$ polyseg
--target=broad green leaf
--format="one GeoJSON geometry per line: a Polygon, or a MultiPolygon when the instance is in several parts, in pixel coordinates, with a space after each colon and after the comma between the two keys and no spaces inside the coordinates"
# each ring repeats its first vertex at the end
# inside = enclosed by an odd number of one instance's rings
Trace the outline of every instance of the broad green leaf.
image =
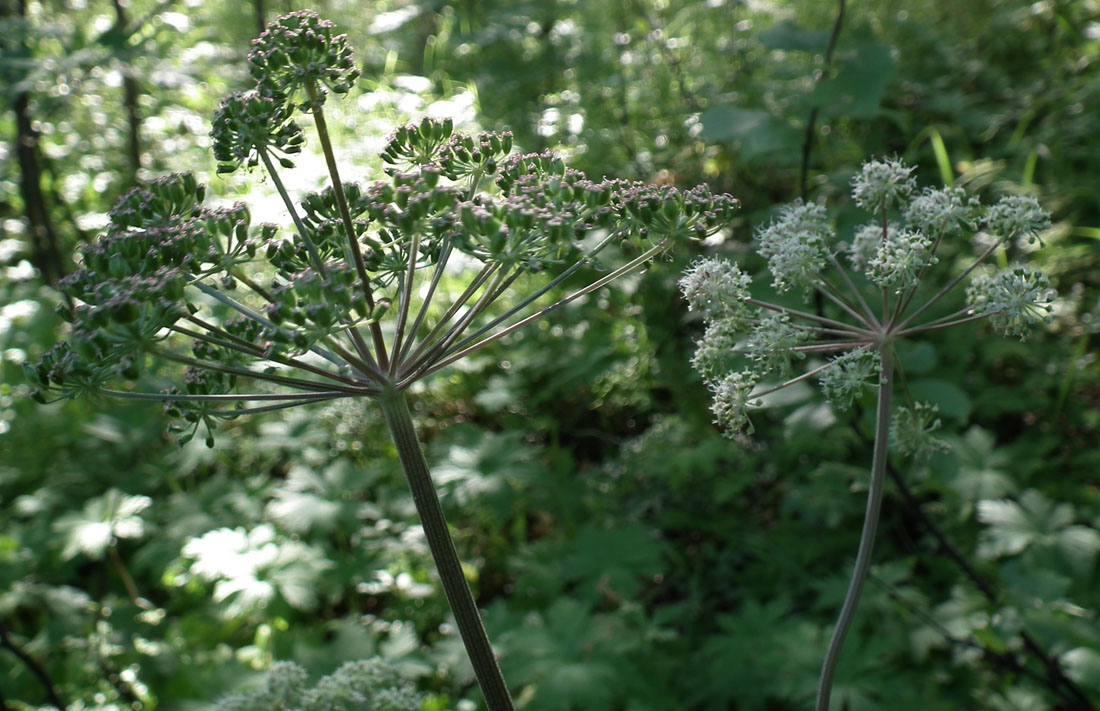
{"type": "Polygon", "coordinates": [[[819,106],[823,118],[849,117],[861,119],[872,118],[880,113],[881,104],[897,64],[890,47],[878,44],[871,44],[860,47],[839,57],[836,75],[819,83],[812,93],[813,104],[819,106]]]}
{"type": "Polygon", "coordinates": [[[1062,655],[1061,661],[1069,676],[1085,688],[1094,689],[1100,689],[1100,653],[1095,649],[1084,647],[1078,647],[1068,651],[1062,655]]]}
{"type": "Polygon", "coordinates": [[[1033,544],[1040,544],[1057,550],[1076,566],[1081,567],[1088,564],[1100,549],[1100,532],[1087,526],[1074,524],[1074,508],[1068,503],[1055,504],[1034,489],[1028,489],[1016,500],[985,500],[978,503],[978,520],[987,525],[978,548],[978,554],[987,558],[996,558],[1018,554],[1033,544]]]}
{"type": "Polygon", "coordinates": [[[964,391],[954,384],[948,381],[934,378],[925,378],[912,381],[909,385],[909,389],[914,401],[925,401],[938,406],[941,414],[954,419],[961,423],[965,423],[969,417],[971,409],[971,402],[969,397],[964,391]]]}
{"type": "Polygon", "coordinates": [[[54,525],[54,529],[65,536],[65,545],[61,555],[67,559],[82,553],[94,559],[102,558],[108,547],[118,538],[139,538],[145,534],[145,523],[139,514],[153,504],[148,496],[131,496],[113,488],[102,496],[89,500],[85,505],[82,512],[64,515],[54,525]]]}
{"type": "Polygon", "coordinates": [[[702,130],[699,137],[708,141],[732,143],[744,159],[749,160],[773,153],[794,150],[800,145],[803,136],[799,130],[765,110],[727,105],[719,105],[707,109],[701,116],[702,130]]]}
{"type": "Polygon", "coordinates": [[[938,361],[936,350],[932,344],[922,341],[913,342],[902,340],[895,345],[899,363],[907,376],[925,375],[934,369],[938,361]]]}
{"type": "Polygon", "coordinates": [[[760,43],[765,47],[772,50],[793,51],[820,52],[825,51],[828,35],[824,32],[807,30],[790,21],[783,21],[760,32],[757,38],[760,43]]]}
{"type": "Polygon", "coordinates": [[[1010,462],[1007,452],[996,448],[996,442],[989,432],[976,426],[966,431],[962,437],[950,439],[950,455],[956,459],[958,465],[957,472],[948,481],[949,486],[967,501],[974,502],[984,499],[994,499],[1015,491],[1015,484],[1006,472],[1010,462]]]}

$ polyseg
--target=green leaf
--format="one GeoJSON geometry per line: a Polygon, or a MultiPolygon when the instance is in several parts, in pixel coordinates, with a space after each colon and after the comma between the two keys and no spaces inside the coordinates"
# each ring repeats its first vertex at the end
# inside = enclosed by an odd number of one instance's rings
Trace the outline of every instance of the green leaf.
{"type": "Polygon", "coordinates": [[[760,32],[757,38],[760,43],[765,47],[772,50],[818,52],[824,51],[827,43],[827,34],[823,32],[807,30],[790,21],[783,21],[760,32]]]}
{"type": "Polygon", "coordinates": [[[938,362],[936,350],[932,344],[922,341],[912,342],[903,340],[896,343],[895,348],[899,363],[906,375],[911,376],[927,374],[934,369],[938,362]]]}
{"type": "Polygon", "coordinates": [[[701,116],[702,129],[699,135],[704,140],[716,142],[732,143],[744,159],[749,160],[774,153],[798,149],[802,139],[801,132],[783,120],[762,109],[744,108],[728,105],[719,105],[707,109],[701,116]]]}
{"type": "Polygon", "coordinates": [[[1018,554],[1033,544],[1039,544],[1057,550],[1076,567],[1082,568],[1090,563],[1100,549],[1100,532],[1087,526],[1073,524],[1074,518],[1073,507],[1067,503],[1055,504],[1034,489],[1029,489],[1020,496],[1018,501],[1004,500],[985,500],[978,503],[978,519],[989,527],[983,533],[977,552],[981,557],[996,558],[1018,554]]]}
{"type": "MultiPolygon", "coordinates": [[[[955,492],[969,502],[976,502],[983,499],[994,499],[1014,492],[1017,487],[1006,471],[1011,462],[1008,453],[998,448],[992,435],[982,428],[975,426],[966,431],[962,437],[950,439],[950,452],[946,457],[953,457],[957,463],[957,472],[946,482],[955,492]]],[[[938,466],[937,470],[942,470],[946,467],[938,466]]]]}
{"type": "Polygon", "coordinates": [[[82,553],[94,559],[100,559],[117,538],[139,538],[145,534],[145,523],[139,514],[153,503],[148,496],[131,496],[112,488],[105,495],[87,501],[81,513],[63,515],[54,525],[54,530],[66,536],[62,556],[68,559],[82,553]]]}
{"type": "Polygon", "coordinates": [[[949,381],[932,378],[911,381],[909,389],[914,401],[923,401],[938,405],[941,415],[955,419],[961,423],[965,423],[969,417],[971,409],[971,402],[969,396],[957,386],[949,381]]]}
{"type": "Polygon", "coordinates": [[[1100,654],[1097,650],[1084,647],[1079,647],[1068,651],[1061,656],[1061,661],[1068,675],[1081,686],[1092,689],[1100,689],[1100,654]]]}
{"type": "Polygon", "coordinates": [[[880,113],[882,100],[896,69],[896,62],[891,48],[880,44],[868,44],[849,52],[838,61],[838,70],[835,76],[819,83],[812,92],[811,98],[814,105],[819,106],[823,118],[849,117],[860,119],[873,118],[880,113]]]}

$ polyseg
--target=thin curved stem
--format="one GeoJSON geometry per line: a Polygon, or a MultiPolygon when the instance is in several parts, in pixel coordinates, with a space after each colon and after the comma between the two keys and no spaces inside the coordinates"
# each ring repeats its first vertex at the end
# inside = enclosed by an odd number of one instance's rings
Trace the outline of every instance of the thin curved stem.
{"type": "Polygon", "coordinates": [[[872,309],[856,285],[855,285],[847,271],[833,253],[830,252],[830,258],[836,270],[840,275],[848,289],[853,293],[861,308],[864,312],[867,318],[867,322],[874,327],[878,327],[880,325],[872,309]]]}
{"type": "Polygon", "coordinates": [[[870,484],[862,534],[851,580],[824,662],[819,683],[815,711],[828,711],[833,679],[844,641],[853,619],[869,569],[879,520],[886,473],[889,435],[890,405],[892,391],[893,361],[888,346],[880,346],[881,372],[878,390],[878,402],[870,484]]]}
{"type": "Polygon", "coordinates": [[[557,276],[519,303],[509,309],[503,314],[497,317],[453,345],[453,349],[460,349],[480,338],[497,326],[521,311],[563,282],[581,268],[590,263],[593,257],[601,251],[611,242],[612,238],[618,236],[619,232],[613,232],[598,244],[582,258],[564,270],[557,276]]]}
{"type": "Polygon", "coordinates": [[[849,302],[833,285],[823,278],[821,278],[820,283],[815,283],[814,287],[817,291],[835,304],[840,308],[858,321],[865,324],[870,328],[877,328],[878,322],[868,309],[866,316],[860,314],[856,309],[857,307],[849,302]]]}
{"type": "Polygon", "coordinates": [[[320,275],[325,276],[325,267],[315,244],[312,239],[310,232],[301,219],[296,208],[279,176],[267,150],[261,147],[258,152],[275,187],[289,213],[313,263],[314,267],[320,275]]]}
{"type": "MultiPolygon", "coordinates": [[[[373,313],[375,305],[373,293],[342,184],[330,139],[318,89],[312,81],[308,81],[305,85],[310,98],[311,110],[331,181],[334,195],[344,228],[356,271],[359,277],[368,309],[373,313]]],[[[379,368],[384,371],[388,370],[388,357],[381,328],[377,321],[373,321],[369,326],[379,368]]]]}
{"type": "Polygon", "coordinates": [[[457,344],[448,351],[441,360],[428,364],[427,368],[412,372],[398,383],[399,388],[405,387],[418,378],[427,376],[460,359],[533,322],[579,298],[606,285],[623,274],[627,273],[664,251],[669,246],[669,240],[665,239],[634,259],[593,283],[477,342],[468,346],[457,344]]]}
{"type": "Polygon", "coordinates": [[[997,242],[988,248],[963,272],[952,280],[938,292],[913,313],[896,326],[897,331],[904,330],[906,326],[935,304],[949,292],[984,261],[990,255],[1000,246],[1000,242],[997,242]]]}
{"type": "Polygon", "coordinates": [[[489,711],[514,711],[514,705],[484,628],[474,597],[468,585],[433,482],[417,436],[404,393],[390,389],[379,398],[380,403],[400,458],[427,541],[438,570],[445,593],[483,694],[489,711]]]}
{"type": "Polygon", "coordinates": [[[39,663],[12,640],[4,626],[0,622],[0,648],[5,648],[22,662],[38,680],[43,687],[50,703],[60,711],[64,711],[68,704],[63,700],[56,686],[43,666],[39,663]]]}
{"type": "Polygon", "coordinates": [[[441,278],[445,272],[452,250],[451,240],[445,240],[442,246],[434,268],[432,277],[427,290],[420,303],[415,320],[408,332],[408,336],[398,352],[395,348],[394,360],[403,362],[410,348],[413,344],[427,314],[441,278]]]}
{"type": "Polygon", "coordinates": [[[744,302],[750,305],[807,320],[826,325],[845,333],[868,338],[873,338],[875,334],[868,330],[861,329],[846,323],[803,311],[773,304],[755,299],[748,299],[744,302]]]}

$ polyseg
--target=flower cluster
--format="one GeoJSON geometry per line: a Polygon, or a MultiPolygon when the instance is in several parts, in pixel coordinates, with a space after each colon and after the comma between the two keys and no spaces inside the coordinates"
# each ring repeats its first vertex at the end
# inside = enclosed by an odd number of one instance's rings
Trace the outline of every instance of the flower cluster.
{"type": "Polygon", "coordinates": [[[973,280],[967,291],[967,298],[971,309],[976,313],[988,315],[993,326],[1007,335],[1016,336],[1023,340],[1036,324],[1052,322],[1052,304],[1056,292],[1051,288],[1048,276],[1037,269],[1021,266],[1015,266],[991,273],[981,274],[973,280]]]}
{"type": "MultiPolygon", "coordinates": [[[[573,273],[595,266],[605,251],[636,255],[564,300],[576,299],[658,256],[678,240],[707,236],[727,225],[738,201],[700,187],[688,190],[609,179],[591,180],[553,153],[512,154],[512,134],[485,132],[472,136],[456,132],[451,122],[425,119],[396,130],[382,152],[386,179],[363,184],[343,181],[333,168],[329,186],[294,200],[278,175],[303,145],[303,130],[291,118],[290,98],[301,89],[312,96],[322,86],[343,94],[358,77],[344,38],[312,12],[298,12],[276,20],[257,41],[250,59],[257,90],[228,95],[214,115],[213,144],[220,172],[261,164],[279,192],[294,228],[288,231],[269,223],[254,224],[246,206],[203,207],[204,189],[190,173],[165,176],[126,194],[111,212],[108,232],[83,250],[83,265],[61,285],[72,303],[61,311],[72,324],[69,339],[27,370],[41,392],[69,396],[98,393],[165,401],[191,437],[198,424],[332,398],[374,396],[403,388],[538,317],[536,301],[573,273]],[[144,377],[149,357],[172,361],[187,369],[181,382],[153,393],[135,392],[133,380],[144,377]],[[559,273],[516,305],[501,303],[518,277],[554,270],[559,273]],[[472,269],[458,280],[469,285],[452,294],[443,276],[472,269]]],[[[309,106],[325,156],[332,156],[320,103],[309,106]]]]}
{"type": "Polygon", "coordinates": [[[299,107],[305,110],[310,109],[314,101],[324,102],[324,86],[338,94],[346,94],[356,83],[360,75],[344,34],[334,34],[334,23],[321,19],[314,11],[302,10],[277,18],[253,43],[253,48],[248,58],[250,71],[257,84],[260,93],[281,103],[293,98],[299,91],[305,91],[310,99],[299,107]]]}
{"type": "MultiPolygon", "coordinates": [[[[692,362],[712,391],[715,419],[732,433],[751,426],[746,412],[766,394],[811,377],[818,377],[825,400],[838,409],[846,408],[882,384],[883,359],[895,360],[892,349],[895,340],[983,318],[1004,334],[1022,336],[1038,323],[1049,320],[1054,293],[1045,275],[1035,269],[1017,266],[975,277],[967,289],[968,308],[923,322],[917,321],[1003,243],[1022,236],[1037,237],[1050,226],[1050,217],[1032,197],[1008,196],[987,208],[959,187],[918,190],[912,168],[897,159],[868,161],[853,179],[852,200],[874,216],[871,221],[855,230],[847,246],[838,241],[823,205],[798,201],[780,208],[772,221],[755,234],[756,249],[765,260],[776,290],[782,293],[798,287],[806,296],[813,292],[826,309],[800,310],[752,297],[753,279],[736,265],[717,256],[697,261],[684,273],[679,285],[691,311],[700,313],[707,325],[692,362]],[[957,241],[983,227],[1000,239],[975,259],[975,264],[921,304],[916,300],[938,259],[936,251],[945,240],[957,241]],[[788,377],[795,362],[805,362],[807,371],[783,381],[770,378],[788,377]],[[851,271],[836,258],[844,249],[851,271]]],[[[935,421],[924,406],[908,409],[894,428],[909,434],[898,442],[913,442],[916,430],[929,429],[935,421]]]]}
{"type": "Polygon", "coordinates": [[[300,153],[304,140],[301,127],[291,119],[292,108],[271,98],[262,96],[257,91],[232,93],[224,98],[214,116],[211,133],[214,155],[218,162],[217,173],[222,174],[235,172],[243,163],[250,167],[256,167],[270,150],[283,154],[277,158],[283,168],[294,168],[294,162],[285,156],[300,153]]]}
{"type": "Polygon", "coordinates": [[[897,409],[891,418],[890,434],[891,442],[899,452],[909,455],[926,455],[947,449],[947,443],[935,435],[942,425],[938,407],[929,403],[917,402],[911,407],[902,407],[897,409]]]}
{"type": "Polygon", "coordinates": [[[758,231],[755,239],[760,255],[766,259],[774,279],[774,287],[781,292],[789,291],[792,287],[809,288],[830,259],[829,244],[834,237],[826,217],[824,206],[797,201],[792,204],[782,207],[777,216],[767,227],[758,231]]]}
{"type": "Polygon", "coordinates": [[[288,711],[340,711],[346,709],[370,709],[374,711],[419,711],[423,700],[411,683],[390,666],[377,659],[346,663],[330,675],[323,677],[314,685],[309,685],[309,676],[305,669],[293,662],[277,662],[269,669],[262,687],[256,690],[222,697],[215,704],[216,711],[268,711],[273,708],[288,711]]]}
{"type": "Polygon", "coordinates": [[[872,213],[876,214],[907,201],[916,188],[916,178],[912,176],[913,168],[904,164],[901,160],[895,158],[870,161],[864,164],[859,172],[852,180],[852,200],[860,207],[872,213]]]}

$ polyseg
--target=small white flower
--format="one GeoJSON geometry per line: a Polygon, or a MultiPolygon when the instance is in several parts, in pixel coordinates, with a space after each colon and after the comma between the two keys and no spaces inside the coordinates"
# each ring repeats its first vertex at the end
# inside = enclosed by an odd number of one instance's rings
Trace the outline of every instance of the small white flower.
{"type": "Polygon", "coordinates": [[[745,302],[750,296],[751,277],[743,272],[738,266],[725,259],[715,257],[698,260],[686,271],[678,283],[690,310],[701,312],[706,320],[737,319],[743,317],[746,310],[745,302]]]}
{"type": "MultiPolygon", "coordinates": [[[[880,222],[871,222],[856,230],[851,243],[847,248],[849,261],[854,269],[865,273],[871,260],[876,256],[883,241],[882,227],[880,222]]],[[[900,226],[895,222],[890,222],[887,227],[887,239],[895,238],[900,226]]]]}
{"type": "Polygon", "coordinates": [[[868,262],[866,268],[866,275],[875,284],[885,289],[892,289],[896,292],[902,292],[917,285],[919,276],[924,267],[939,260],[929,252],[933,241],[921,232],[907,229],[888,232],[887,239],[881,241],[875,254],[868,262]]]}
{"type": "Polygon", "coordinates": [[[916,180],[911,174],[915,168],[907,166],[899,158],[869,161],[863,164],[860,171],[852,180],[853,198],[858,206],[873,213],[878,213],[895,205],[904,205],[916,188],[916,180]]]}
{"type": "Polygon", "coordinates": [[[791,350],[804,343],[807,337],[807,331],[791,322],[789,315],[785,313],[776,313],[761,320],[751,333],[746,346],[749,357],[758,368],[759,375],[771,372],[788,373],[792,359],[803,359],[805,354],[791,350]]]}
{"type": "Polygon", "coordinates": [[[739,433],[752,434],[753,427],[748,415],[748,409],[755,404],[750,398],[757,382],[756,374],[746,371],[729,374],[713,386],[712,412],[715,416],[715,422],[725,430],[725,434],[731,437],[739,433]]]}
{"type": "Polygon", "coordinates": [[[936,189],[926,188],[922,194],[913,198],[905,211],[905,219],[909,226],[934,238],[958,235],[964,230],[973,231],[976,227],[978,214],[981,208],[980,203],[976,198],[969,197],[963,188],[945,187],[936,189]]]}
{"type": "Polygon", "coordinates": [[[710,385],[729,371],[734,358],[733,352],[741,335],[740,323],[729,319],[720,319],[709,324],[702,338],[696,342],[696,350],[691,360],[692,366],[703,378],[710,385]]]}
{"type": "Polygon", "coordinates": [[[1057,293],[1051,288],[1048,276],[1040,270],[1022,266],[1014,266],[992,274],[985,274],[977,276],[967,290],[968,303],[975,312],[989,315],[992,326],[1006,335],[1018,336],[1023,340],[1033,326],[1039,323],[1049,323],[1052,319],[1052,305],[1057,293]]]}
{"type": "Polygon", "coordinates": [[[1011,239],[1018,236],[1026,236],[1029,242],[1041,241],[1039,235],[1052,227],[1050,214],[1042,208],[1033,196],[1008,195],[989,208],[985,218],[986,228],[993,234],[1003,239],[1011,239]]]}
{"type": "Polygon", "coordinates": [[[845,409],[868,388],[877,385],[881,370],[881,362],[878,352],[870,348],[864,347],[850,351],[831,360],[830,367],[821,372],[820,381],[823,394],[829,403],[839,409],[845,409]]]}
{"type": "Polygon", "coordinates": [[[832,231],[828,224],[824,206],[798,201],[781,208],[776,218],[768,226],[757,233],[756,238],[759,254],[768,260],[769,268],[773,275],[775,288],[781,292],[789,291],[793,286],[808,287],[815,281],[829,260],[830,254],[826,242],[832,239],[832,231]]]}
{"type": "Polygon", "coordinates": [[[932,434],[941,427],[942,422],[938,415],[940,409],[931,403],[918,402],[911,407],[902,407],[895,412],[891,420],[890,433],[891,441],[897,450],[906,455],[925,455],[948,450],[948,443],[932,434]]]}

